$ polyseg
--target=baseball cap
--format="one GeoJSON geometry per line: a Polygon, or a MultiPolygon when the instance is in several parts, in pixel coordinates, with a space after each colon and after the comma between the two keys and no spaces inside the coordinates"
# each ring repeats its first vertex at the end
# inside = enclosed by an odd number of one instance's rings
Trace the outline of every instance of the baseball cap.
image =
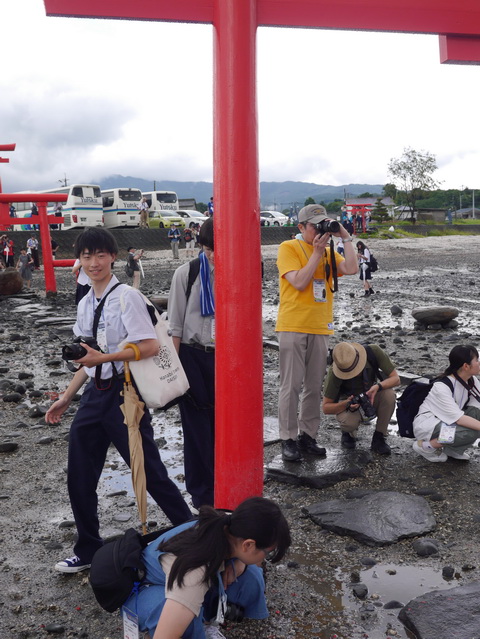
{"type": "Polygon", "coordinates": [[[324,206],[317,204],[311,204],[302,208],[299,213],[298,218],[299,222],[304,224],[307,222],[314,224],[320,223],[324,219],[327,217],[327,212],[324,206]]]}

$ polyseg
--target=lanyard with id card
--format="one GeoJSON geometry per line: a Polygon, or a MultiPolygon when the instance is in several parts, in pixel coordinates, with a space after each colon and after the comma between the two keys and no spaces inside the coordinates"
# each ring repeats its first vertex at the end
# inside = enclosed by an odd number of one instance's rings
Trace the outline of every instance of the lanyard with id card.
{"type": "Polygon", "coordinates": [[[313,291],[314,301],[317,302],[326,303],[327,300],[326,295],[325,279],[313,279],[313,291]]]}

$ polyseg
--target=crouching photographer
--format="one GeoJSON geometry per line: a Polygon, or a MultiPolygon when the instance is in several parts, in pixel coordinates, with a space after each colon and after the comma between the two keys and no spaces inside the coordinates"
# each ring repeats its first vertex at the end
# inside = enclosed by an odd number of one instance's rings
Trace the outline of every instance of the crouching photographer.
{"type": "Polygon", "coordinates": [[[322,406],[324,414],[336,416],[342,431],[341,443],[343,448],[354,449],[356,445],[356,435],[359,424],[372,421],[376,413],[376,427],[371,443],[371,450],[380,454],[389,455],[391,451],[386,439],[388,425],[395,408],[396,397],[393,388],[400,384],[400,379],[394,365],[386,353],[377,345],[363,345],[353,342],[341,342],[334,347],[332,354],[332,363],[325,382],[322,406]]]}

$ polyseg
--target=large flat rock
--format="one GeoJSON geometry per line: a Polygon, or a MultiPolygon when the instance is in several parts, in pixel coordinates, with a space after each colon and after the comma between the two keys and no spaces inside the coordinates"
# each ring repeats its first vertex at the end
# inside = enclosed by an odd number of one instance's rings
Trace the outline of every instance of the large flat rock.
{"type": "Polygon", "coordinates": [[[413,632],[418,639],[477,639],[480,635],[480,582],[475,582],[470,584],[446,590],[429,592],[410,601],[399,613],[399,618],[409,630],[413,632]]]}
{"type": "Polygon", "coordinates": [[[458,309],[454,307],[442,306],[433,306],[431,307],[418,307],[413,309],[411,313],[415,320],[424,325],[437,324],[444,324],[457,317],[459,313],[458,309]]]}
{"type": "Polygon", "coordinates": [[[365,467],[373,460],[370,451],[362,450],[347,451],[341,450],[327,450],[327,456],[320,457],[309,455],[301,462],[286,462],[282,460],[281,455],[276,456],[266,468],[266,477],[284,483],[308,486],[316,488],[325,488],[349,479],[364,476],[365,467]]]}
{"type": "Polygon", "coordinates": [[[335,532],[340,535],[348,535],[367,545],[378,546],[393,544],[401,539],[425,534],[434,530],[436,526],[436,521],[429,505],[423,497],[388,491],[382,491],[369,494],[359,499],[347,500],[336,500],[320,502],[305,509],[314,522],[326,529],[335,532]]]}

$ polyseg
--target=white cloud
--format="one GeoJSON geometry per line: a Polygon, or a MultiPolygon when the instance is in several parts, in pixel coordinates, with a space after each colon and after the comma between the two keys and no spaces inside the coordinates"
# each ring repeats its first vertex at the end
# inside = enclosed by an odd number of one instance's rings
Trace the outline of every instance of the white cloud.
{"type": "MultiPolygon", "coordinates": [[[[5,98],[0,106],[1,143],[18,142],[10,164],[0,165],[4,189],[47,188],[65,175],[72,181],[95,179],[117,173],[153,179],[212,180],[212,27],[207,25],[46,18],[41,0],[0,4],[3,49],[10,52],[11,63],[2,65],[0,90],[5,98]]],[[[258,99],[260,178],[265,181],[301,180],[327,184],[358,183],[384,183],[388,181],[387,164],[392,157],[398,157],[406,146],[435,153],[440,168],[437,176],[446,187],[475,186],[479,161],[477,104],[479,67],[440,65],[437,36],[260,28],[258,34],[258,99]]]]}

